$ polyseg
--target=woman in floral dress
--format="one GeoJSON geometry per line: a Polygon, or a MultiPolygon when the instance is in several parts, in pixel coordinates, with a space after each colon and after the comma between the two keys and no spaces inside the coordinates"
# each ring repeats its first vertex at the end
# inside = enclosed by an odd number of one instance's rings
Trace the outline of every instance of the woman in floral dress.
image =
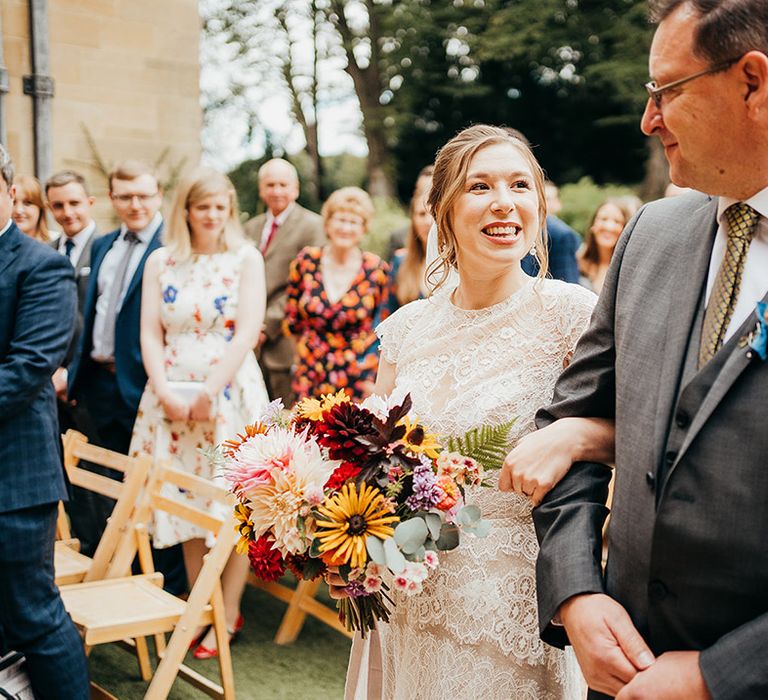
{"type": "MultiPolygon", "coordinates": [[[[141,334],[142,355],[149,379],[139,407],[129,454],[150,454],[156,463],[166,460],[171,466],[215,481],[219,478],[201,449],[213,447],[234,435],[257,416],[269,401],[254,351],[265,312],[264,262],[259,252],[245,241],[240,225],[234,188],[226,176],[209,168],[199,168],[180,183],[165,236],[166,247],[157,250],[147,261],[143,280],[141,334]]],[[[155,547],[162,548],[182,543],[188,579],[194,583],[206,551],[206,532],[165,512],[157,511],[152,532],[155,547]]],[[[243,625],[238,608],[248,573],[248,559],[233,554],[223,573],[222,581],[227,625],[232,635],[243,625]]],[[[198,659],[216,655],[216,640],[211,630],[196,649],[198,659]]],[[[191,499],[188,494],[166,484],[166,496],[177,499],[191,499]]],[[[204,509],[214,509],[216,504],[197,498],[195,504],[204,509]]]]}
{"type": "Polygon", "coordinates": [[[326,247],[308,247],[301,251],[290,267],[284,330],[295,339],[296,352],[293,387],[298,399],[314,397],[344,389],[355,399],[363,398],[372,391],[377,369],[377,356],[373,348],[376,338],[373,329],[377,311],[386,315],[388,267],[378,256],[360,249],[359,244],[367,230],[373,213],[373,204],[365,191],[355,187],[346,187],[334,192],[325,203],[321,211],[328,240],[326,247]]]}

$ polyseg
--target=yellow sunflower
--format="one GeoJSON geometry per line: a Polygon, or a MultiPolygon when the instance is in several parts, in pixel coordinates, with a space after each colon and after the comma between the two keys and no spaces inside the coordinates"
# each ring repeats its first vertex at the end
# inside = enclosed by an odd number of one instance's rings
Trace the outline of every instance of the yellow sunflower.
{"type": "Polygon", "coordinates": [[[238,554],[246,554],[253,534],[253,524],[250,519],[251,511],[246,504],[240,503],[234,508],[234,513],[236,521],[235,529],[241,535],[235,547],[238,554]]]}
{"type": "Polygon", "coordinates": [[[408,449],[415,453],[422,453],[427,457],[431,459],[438,459],[438,452],[442,446],[438,443],[436,434],[427,433],[422,425],[419,424],[417,416],[412,422],[408,416],[404,416],[400,424],[405,426],[406,430],[405,434],[401,441],[408,449]]]}
{"type": "Polygon", "coordinates": [[[317,532],[316,536],[320,541],[320,552],[325,555],[337,565],[349,564],[354,568],[363,568],[367,562],[366,537],[372,535],[384,540],[392,536],[394,531],[390,524],[399,521],[399,517],[393,514],[389,503],[378,489],[365,484],[360,485],[359,490],[356,484],[349,482],[344,485],[340,491],[325,499],[318,509],[319,515],[316,519],[317,532]]]}

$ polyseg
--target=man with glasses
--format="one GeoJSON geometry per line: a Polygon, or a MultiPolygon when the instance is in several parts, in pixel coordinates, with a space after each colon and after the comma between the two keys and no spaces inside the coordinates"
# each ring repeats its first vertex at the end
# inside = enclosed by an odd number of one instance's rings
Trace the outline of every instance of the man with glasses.
{"type": "Polygon", "coordinates": [[[267,161],[258,171],[259,194],[268,209],[245,224],[245,232],[261,250],[265,264],[267,300],[264,328],[261,334],[258,349],[259,361],[270,399],[281,399],[289,408],[294,400],[291,385],[291,369],[294,359],[293,344],[283,333],[282,324],[285,316],[286,292],[290,264],[303,247],[323,245],[324,239],[321,217],[298,204],[299,180],[295,167],[286,160],[277,158],[267,161]]]}
{"type": "Polygon", "coordinates": [[[542,637],[553,645],[572,643],[594,697],[673,699],[755,700],[768,698],[768,437],[768,15],[767,0],[655,0],[651,9],[658,26],[651,46],[649,96],[640,128],[661,140],[674,184],[699,191],[645,205],[628,225],[617,246],[592,322],[558,383],[552,405],[537,416],[539,428],[569,416],[610,418],[615,420],[615,489],[608,533],[608,562],[604,576],[601,567],[601,531],[611,470],[601,464],[576,463],[533,513],[541,545],[538,563],[538,592],[542,637]]]}
{"type": "MultiPolygon", "coordinates": [[[[147,378],[142,360],[140,342],[140,315],[144,264],[151,252],[162,245],[163,218],[161,214],[162,190],[155,172],[142,162],[129,160],[118,164],[109,175],[110,199],[121,224],[119,229],[94,240],[91,253],[91,274],[83,312],[83,330],[78,354],[70,370],[69,397],[81,406],[88,418],[87,432],[90,442],[124,454],[128,453],[135,418],[147,378]]],[[[168,550],[154,550],[156,567],[166,575],[166,589],[181,593],[185,584],[179,547],[168,550]]],[[[87,533],[89,543],[98,544],[113,504],[110,500],[90,493],[93,532],[87,533]]]]}

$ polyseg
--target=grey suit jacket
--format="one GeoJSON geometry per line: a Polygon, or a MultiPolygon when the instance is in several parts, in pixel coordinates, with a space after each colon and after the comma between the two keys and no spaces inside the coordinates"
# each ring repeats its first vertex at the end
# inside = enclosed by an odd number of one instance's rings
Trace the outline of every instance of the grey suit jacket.
{"type": "MultiPolygon", "coordinates": [[[[285,314],[286,290],[290,265],[301,249],[307,246],[323,245],[325,239],[321,216],[295,203],[292,210],[281,227],[279,228],[264,257],[267,295],[265,320],[267,340],[260,352],[260,360],[267,368],[277,370],[288,370],[293,362],[293,347],[289,338],[283,336],[282,323],[285,314]]],[[[262,214],[248,221],[244,226],[246,235],[253,240],[258,248],[266,219],[266,214],[262,214]]]]}
{"type": "Polygon", "coordinates": [[[700,372],[693,361],[699,344],[704,290],[716,225],[717,201],[698,194],[647,204],[631,221],[620,240],[590,327],[578,345],[572,362],[557,384],[552,405],[536,417],[540,426],[564,416],[602,416],[616,419],[616,481],[609,535],[609,557],[605,578],[601,571],[601,534],[610,470],[602,465],[579,462],[533,513],[541,548],[537,569],[539,610],[543,640],[560,646],[566,642],[564,630],[550,623],[561,603],[574,594],[605,591],[624,606],[656,655],[669,650],[702,650],[700,667],[715,700],[768,698],[768,540],[768,364],[749,352],[742,339],[756,324],[753,316],[700,372]]]}

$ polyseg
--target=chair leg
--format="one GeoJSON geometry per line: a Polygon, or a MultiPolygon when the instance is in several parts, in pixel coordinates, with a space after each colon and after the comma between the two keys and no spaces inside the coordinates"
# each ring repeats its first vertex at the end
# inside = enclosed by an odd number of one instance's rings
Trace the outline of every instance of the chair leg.
{"type": "Polygon", "coordinates": [[[318,579],[315,581],[299,581],[296,589],[292,597],[287,610],[282,620],[274,640],[276,644],[281,645],[293,643],[297,638],[302,628],[306,617],[306,613],[303,609],[302,604],[307,597],[313,599],[322,580],[318,579]]]}
{"type": "Polygon", "coordinates": [[[152,669],[149,657],[148,645],[145,637],[137,637],[134,639],[135,645],[135,651],[141,677],[143,681],[148,682],[152,676],[152,669]]]}
{"type": "Polygon", "coordinates": [[[155,647],[155,652],[158,663],[166,649],[166,636],[163,632],[159,634],[154,635],[155,647]]]}
{"type": "Polygon", "coordinates": [[[217,642],[219,668],[224,700],[235,700],[234,680],[228,631],[226,625],[223,596],[220,582],[217,581],[211,599],[214,622],[214,629],[217,642]]]}

